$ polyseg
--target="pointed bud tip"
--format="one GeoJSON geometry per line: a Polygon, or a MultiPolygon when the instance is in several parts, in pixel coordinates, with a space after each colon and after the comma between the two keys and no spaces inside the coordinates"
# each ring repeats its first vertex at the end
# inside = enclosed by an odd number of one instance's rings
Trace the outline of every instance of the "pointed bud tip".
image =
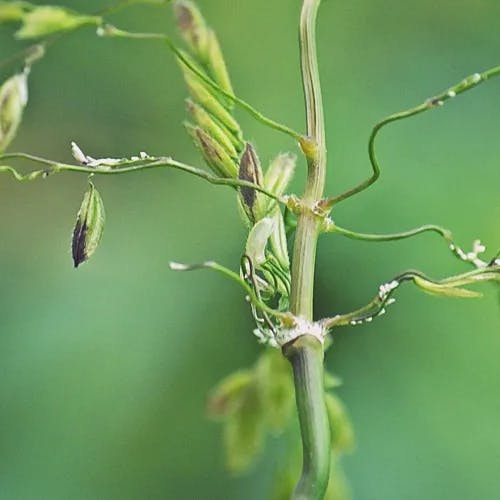
{"type": "Polygon", "coordinates": [[[169,268],[173,271],[185,271],[189,270],[189,266],[181,263],[171,261],[170,263],[169,261],[169,268]]]}

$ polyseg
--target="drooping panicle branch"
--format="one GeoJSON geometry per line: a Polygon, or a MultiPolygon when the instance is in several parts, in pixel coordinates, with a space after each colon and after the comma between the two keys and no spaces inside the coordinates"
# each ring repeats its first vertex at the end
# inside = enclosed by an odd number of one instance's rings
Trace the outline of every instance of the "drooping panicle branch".
{"type": "Polygon", "coordinates": [[[484,282],[500,282],[500,261],[494,259],[485,267],[479,267],[474,270],[439,280],[431,278],[419,271],[411,270],[402,273],[380,286],[377,295],[367,305],[348,314],[343,314],[322,320],[322,324],[327,330],[341,326],[354,326],[369,322],[375,318],[384,314],[389,306],[395,302],[394,293],[402,284],[410,282],[416,285],[421,290],[434,295],[449,297],[472,298],[482,296],[477,292],[463,287],[484,282]]]}
{"type": "Polygon", "coordinates": [[[437,95],[428,99],[419,105],[404,111],[392,114],[375,125],[370,135],[368,146],[368,150],[369,158],[372,169],[372,175],[367,179],[351,189],[341,194],[328,199],[324,206],[331,208],[336,204],[349,198],[363,191],[376,182],[380,175],[380,165],[376,153],[376,140],[380,131],[388,124],[421,114],[432,109],[438,108],[442,106],[448,101],[462,93],[472,89],[484,82],[492,78],[500,75],[500,65],[480,73],[475,73],[437,95]]]}

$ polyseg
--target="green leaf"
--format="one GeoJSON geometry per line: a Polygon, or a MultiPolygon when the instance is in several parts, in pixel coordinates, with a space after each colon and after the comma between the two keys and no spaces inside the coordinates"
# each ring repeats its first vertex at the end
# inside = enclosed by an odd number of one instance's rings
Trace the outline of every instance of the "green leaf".
{"type": "Polygon", "coordinates": [[[209,397],[207,408],[209,415],[213,418],[224,418],[228,417],[234,413],[240,405],[247,389],[253,380],[253,373],[249,370],[240,370],[231,374],[220,382],[213,391],[209,397]]]}
{"type": "Polygon", "coordinates": [[[274,432],[279,433],[284,431],[290,420],[294,406],[294,388],[290,364],[278,349],[269,349],[260,356],[257,364],[256,371],[257,382],[260,392],[266,420],[268,425],[274,432]]]}
{"type": "Polygon", "coordinates": [[[93,185],[90,181],[89,187],[84,196],[77,218],[76,224],[73,232],[72,247],[72,253],[75,268],[90,258],[96,250],[102,236],[105,220],[104,206],[100,195],[93,185]]]}
{"type": "Polygon", "coordinates": [[[27,78],[28,72],[26,71],[9,78],[0,88],[0,154],[6,149],[15,136],[22,119],[23,112],[28,100],[27,78]]]}
{"type": "Polygon", "coordinates": [[[261,450],[263,445],[265,426],[265,422],[262,404],[257,388],[255,384],[252,384],[247,387],[241,400],[241,403],[233,414],[229,416],[225,424],[224,431],[224,444],[226,456],[226,463],[229,470],[235,473],[240,473],[247,469],[252,463],[261,450]]]}
{"type": "Polygon", "coordinates": [[[336,454],[347,451],[351,451],[354,447],[354,431],[348,415],[343,404],[337,396],[329,392],[325,394],[325,400],[330,424],[331,434],[331,443],[333,452],[336,454]]]}
{"type": "Polygon", "coordinates": [[[75,29],[83,25],[88,24],[98,25],[101,21],[101,17],[92,16],[88,16],[77,14],[60,7],[50,6],[41,6],[34,9],[22,17],[22,27],[15,34],[16,38],[21,39],[27,39],[43,37],[51,34],[75,29]]]}

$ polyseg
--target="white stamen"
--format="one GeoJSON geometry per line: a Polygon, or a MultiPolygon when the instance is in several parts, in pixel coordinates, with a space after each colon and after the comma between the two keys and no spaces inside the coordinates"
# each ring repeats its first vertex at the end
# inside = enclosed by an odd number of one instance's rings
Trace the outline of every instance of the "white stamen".
{"type": "Polygon", "coordinates": [[[170,269],[174,271],[186,271],[190,269],[190,266],[181,263],[175,262],[170,262],[169,265],[170,269]]]}
{"type": "Polygon", "coordinates": [[[76,143],[75,141],[71,142],[71,150],[73,158],[79,163],[83,165],[86,165],[89,161],[87,157],[76,143]]]}

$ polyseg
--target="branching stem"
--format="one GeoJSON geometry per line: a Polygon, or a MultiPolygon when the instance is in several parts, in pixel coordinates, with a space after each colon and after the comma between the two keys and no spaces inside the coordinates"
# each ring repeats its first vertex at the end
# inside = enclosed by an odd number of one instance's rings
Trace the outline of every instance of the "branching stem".
{"type": "Polygon", "coordinates": [[[109,25],[105,25],[99,32],[100,35],[106,37],[135,39],[138,40],[162,40],[181,62],[201,80],[213,90],[236,104],[246,111],[258,121],[264,125],[283,133],[291,137],[295,140],[299,142],[303,139],[303,136],[289,127],[269,118],[242,99],[224,90],[212,79],[194,65],[166,34],[158,33],[138,33],[125,31],[109,25]]]}
{"type": "MultiPolygon", "coordinates": [[[[330,431],[325,402],[323,378],[323,347],[317,339],[308,335],[304,335],[284,347],[283,353],[290,360],[293,369],[296,399],[302,437],[303,453],[302,474],[293,496],[293,500],[322,500],[328,484],[330,469],[330,431]]],[[[324,189],[326,170],[326,146],[322,99],[318,67],[315,35],[316,21],[320,0],[304,0],[300,22],[300,41],[302,74],[306,105],[307,127],[308,138],[301,144],[308,163],[307,183],[303,197],[303,202],[312,205],[322,199],[324,189]]],[[[290,305],[291,313],[308,321],[313,321],[313,304],[314,274],[317,242],[320,231],[320,221],[311,211],[305,211],[299,217],[294,245],[290,305]]]]}
{"type": "Polygon", "coordinates": [[[258,185],[251,182],[239,179],[217,177],[202,169],[180,162],[168,157],[152,157],[146,162],[141,162],[129,160],[122,166],[117,167],[105,166],[92,167],[88,166],[81,166],[62,163],[57,162],[36,156],[23,153],[11,153],[0,155],[0,162],[12,159],[22,159],[41,164],[46,166],[46,168],[33,171],[27,174],[23,174],[13,167],[5,165],[0,165],[0,172],[7,172],[12,174],[16,180],[23,182],[47,177],[51,175],[63,172],[74,172],[87,174],[104,175],[116,175],[136,172],[149,169],[162,168],[170,168],[182,171],[203,179],[212,184],[219,185],[225,185],[235,187],[248,187],[256,190],[262,193],[280,203],[284,203],[284,200],[273,193],[258,185]]]}

